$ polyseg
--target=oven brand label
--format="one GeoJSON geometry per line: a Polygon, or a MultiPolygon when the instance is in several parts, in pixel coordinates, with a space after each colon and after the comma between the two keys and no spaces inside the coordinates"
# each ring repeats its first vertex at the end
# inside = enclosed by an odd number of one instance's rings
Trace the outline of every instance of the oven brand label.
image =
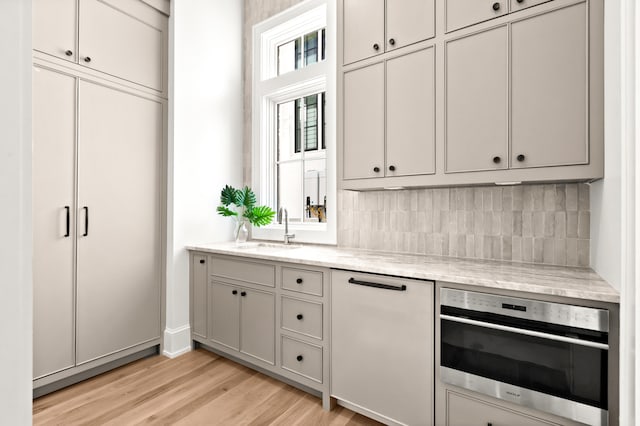
{"type": "Polygon", "coordinates": [[[507,395],[517,398],[520,398],[521,395],[518,393],[510,391],[505,391],[507,395]]]}

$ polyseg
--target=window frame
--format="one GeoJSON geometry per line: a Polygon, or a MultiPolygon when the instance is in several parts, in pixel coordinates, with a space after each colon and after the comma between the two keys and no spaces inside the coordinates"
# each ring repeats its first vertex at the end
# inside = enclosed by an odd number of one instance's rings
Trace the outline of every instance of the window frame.
{"type": "MultiPolygon", "coordinates": [[[[253,27],[252,110],[252,186],[260,204],[268,205],[275,209],[277,205],[277,104],[325,91],[325,116],[334,118],[327,120],[325,135],[326,157],[326,170],[327,222],[289,222],[289,230],[297,235],[294,241],[324,244],[337,244],[336,177],[336,25],[335,2],[324,0],[307,0],[253,27]],[[288,73],[278,75],[278,45],[325,27],[325,59],[288,73]]],[[[256,239],[283,240],[284,224],[273,223],[266,226],[252,229],[252,237],[256,239]]]]}

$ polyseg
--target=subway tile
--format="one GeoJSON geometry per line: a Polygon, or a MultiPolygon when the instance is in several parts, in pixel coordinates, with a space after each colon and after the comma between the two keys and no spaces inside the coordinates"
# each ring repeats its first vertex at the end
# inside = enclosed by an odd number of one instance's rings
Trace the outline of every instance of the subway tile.
{"type": "Polygon", "coordinates": [[[481,259],[485,258],[484,255],[483,251],[484,245],[484,239],[485,237],[481,235],[475,235],[473,240],[474,246],[474,252],[475,258],[481,259]]]}
{"type": "Polygon", "coordinates": [[[493,207],[492,197],[492,193],[491,188],[487,187],[483,187],[482,190],[482,196],[483,210],[486,211],[491,211],[493,207]]]}
{"type": "Polygon", "coordinates": [[[410,210],[413,211],[417,211],[418,209],[418,191],[416,190],[409,191],[410,206],[410,210]]]}
{"type": "Polygon", "coordinates": [[[522,255],[522,237],[517,236],[513,236],[515,237],[512,237],[512,250],[511,259],[514,261],[521,261],[523,260],[522,255]]]}
{"type": "Polygon", "coordinates": [[[543,185],[543,211],[555,211],[556,207],[556,190],[555,185],[543,185]]]}
{"type": "Polygon", "coordinates": [[[447,255],[453,257],[458,257],[458,234],[452,233],[448,235],[448,251],[447,255]]]}
{"type": "Polygon", "coordinates": [[[566,226],[566,236],[569,238],[578,238],[578,211],[567,211],[566,226]]]}
{"type": "Polygon", "coordinates": [[[471,188],[464,188],[464,210],[467,211],[473,211],[474,209],[474,190],[471,188]]]}
{"type": "Polygon", "coordinates": [[[512,187],[512,209],[515,211],[522,211],[523,209],[523,186],[521,185],[517,185],[512,187]]]}
{"type": "Polygon", "coordinates": [[[590,241],[587,239],[577,239],[577,246],[578,266],[584,267],[588,267],[590,264],[590,241]]]}
{"type": "Polygon", "coordinates": [[[513,211],[513,188],[509,186],[507,186],[502,188],[502,200],[501,204],[503,212],[504,211],[513,211]]]}
{"type": "Polygon", "coordinates": [[[501,235],[504,236],[511,237],[513,234],[513,221],[514,213],[511,211],[503,211],[501,214],[501,235]]]}
{"type": "Polygon", "coordinates": [[[567,211],[578,211],[578,184],[566,184],[565,191],[566,198],[565,202],[567,211]]]}
{"type": "Polygon", "coordinates": [[[418,249],[418,233],[414,232],[410,232],[405,234],[408,241],[408,252],[413,253],[417,253],[418,249]]]}
{"type": "Polygon", "coordinates": [[[525,262],[532,262],[534,261],[533,256],[533,238],[528,237],[524,237],[523,239],[522,237],[522,260],[525,262]]]}
{"type": "Polygon", "coordinates": [[[533,236],[536,237],[543,237],[545,233],[544,230],[544,213],[541,211],[534,211],[533,214],[533,236]]]}
{"type": "Polygon", "coordinates": [[[523,235],[522,220],[522,211],[517,210],[519,211],[516,211],[512,212],[512,235],[515,236],[521,236],[523,235]]]}
{"type": "Polygon", "coordinates": [[[555,214],[555,226],[554,237],[557,239],[562,238],[566,238],[567,234],[566,235],[567,221],[567,215],[565,211],[556,211],[555,214]]]}
{"type": "Polygon", "coordinates": [[[483,245],[482,250],[483,254],[482,258],[485,259],[491,259],[492,257],[492,239],[495,237],[489,236],[484,236],[483,239],[483,245]]]}
{"type": "Polygon", "coordinates": [[[554,264],[559,265],[566,265],[566,257],[567,253],[566,246],[566,239],[554,239],[554,264]]]}
{"type": "Polygon", "coordinates": [[[429,189],[423,189],[418,192],[418,210],[423,211],[433,210],[433,190],[429,189]]]}
{"type": "Polygon", "coordinates": [[[492,209],[494,212],[498,212],[502,210],[502,187],[493,187],[495,188],[491,188],[492,196],[492,209]]]}
{"type": "Polygon", "coordinates": [[[425,213],[425,232],[430,233],[434,232],[433,228],[434,218],[434,211],[432,210],[427,210],[425,213]]]}
{"type": "Polygon", "coordinates": [[[548,264],[553,264],[554,262],[555,247],[554,240],[551,238],[544,238],[543,241],[543,263],[548,264]]]}
{"type": "Polygon", "coordinates": [[[533,235],[533,213],[530,211],[523,211],[522,216],[522,236],[525,237],[532,237],[533,235]]]}
{"type": "Polygon", "coordinates": [[[500,260],[502,253],[502,246],[501,242],[502,238],[498,236],[492,236],[491,239],[491,259],[498,260],[500,260]]]}
{"type": "Polygon", "coordinates": [[[544,261],[544,238],[534,238],[533,241],[533,261],[536,263],[543,263],[544,261]]]}
{"type": "Polygon", "coordinates": [[[555,187],[555,211],[566,211],[566,184],[556,184],[555,187]]]}
{"type": "Polygon", "coordinates": [[[534,210],[533,195],[533,189],[532,185],[526,185],[522,187],[523,189],[523,211],[531,212],[534,210]]]}
{"type": "Polygon", "coordinates": [[[427,253],[426,246],[426,234],[423,232],[419,232],[417,238],[417,253],[420,254],[425,254],[427,253]]]}
{"type": "Polygon", "coordinates": [[[544,237],[552,237],[554,236],[555,228],[555,212],[551,211],[545,211],[544,214],[544,237]]]}
{"type": "Polygon", "coordinates": [[[578,255],[577,238],[568,238],[565,240],[566,244],[566,264],[569,266],[578,266],[578,255]]]}
{"type": "Polygon", "coordinates": [[[401,211],[410,211],[411,209],[411,199],[410,195],[411,191],[407,191],[403,190],[401,191],[393,191],[398,193],[398,210],[401,211]]]}
{"type": "Polygon", "coordinates": [[[473,230],[472,230],[475,235],[484,235],[484,218],[485,212],[476,210],[473,213],[473,230]]]}
{"type": "Polygon", "coordinates": [[[589,189],[590,189],[589,185],[581,182],[578,186],[578,211],[590,211],[590,193],[589,189]]]}
{"type": "Polygon", "coordinates": [[[465,252],[465,256],[469,258],[473,258],[477,257],[476,253],[475,252],[475,246],[476,248],[475,242],[476,236],[472,234],[468,235],[466,235],[465,241],[466,247],[465,252]]]}
{"type": "Polygon", "coordinates": [[[507,236],[503,236],[502,238],[501,236],[501,255],[500,259],[502,260],[506,260],[507,261],[512,260],[512,238],[507,236]]]}
{"type": "Polygon", "coordinates": [[[532,185],[531,188],[532,188],[533,208],[534,211],[542,211],[543,209],[544,191],[544,186],[542,185],[532,185]]]}
{"type": "Polygon", "coordinates": [[[476,211],[483,210],[483,189],[480,187],[476,187],[474,188],[473,189],[473,209],[476,211]]]}
{"type": "Polygon", "coordinates": [[[578,211],[578,238],[585,239],[590,238],[590,211],[578,211]]]}
{"type": "Polygon", "coordinates": [[[440,228],[439,228],[441,233],[448,233],[449,231],[449,226],[450,220],[449,215],[450,217],[450,212],[448,211],[441,211],[440,214],[440,228]]]}

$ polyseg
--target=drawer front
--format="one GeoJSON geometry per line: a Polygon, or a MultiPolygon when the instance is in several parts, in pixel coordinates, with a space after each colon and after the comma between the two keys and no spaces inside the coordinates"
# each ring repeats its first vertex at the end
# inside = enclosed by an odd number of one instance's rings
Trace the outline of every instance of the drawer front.
{"type": "Polygon", "coordinates": [[[551,1],[549,0],[510,0],[511,4],[511,12],[514,12],[544,3],[551,1]]]}
{"type": "Polygon", "coordinates": [[[323,273],[316,271],[310,271],[292,268],[282,267],[282,288],[287,290],[294,291],[317,296],[323,296],[323,273]]]}
{"type": "Polygon", "coordinates": [[[446,0],[446,31],[450,32],[468,26],[495,18],[507,14],[509,6],[509,0],[446,0]]]}
{"type": "Polygon", "coordinates": [[[290,338],[286,336],[282,336],[282,368],[288,370],[317,382],[322,383],[322,347],[309,344],[290,338]]]}
{"type": "Polygon", "coordinates": [[[287,297],[282,297],[282,310],[281,327],[286,330],[297,332],[314,338],[323,339],[323,307],[322,303],[311,302],[287,297]]]}
{"type": "Polygon", "coordinates": [[[256,263],[240,259],[230,259],[226,258],[212,257],[210,264],[212,274],[218,277],[231,279],[248,283],[262,285],[271,287],[275,287],[275,266],[266,264],[256,263]]]}

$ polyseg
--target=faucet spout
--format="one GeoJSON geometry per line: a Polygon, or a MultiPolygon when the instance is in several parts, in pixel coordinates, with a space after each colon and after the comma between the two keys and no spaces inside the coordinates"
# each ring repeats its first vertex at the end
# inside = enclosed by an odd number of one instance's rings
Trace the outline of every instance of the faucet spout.
{"type": "Polygon", "coordinates": [[[284,243],[285,245],[289,244],[291,239],[295,238],[295,234],[289,234],[288,225],[288,212],[286,208],[282,207],[280,207],[277,214],[277,220],[279,224],[282,224],[283,218],[284,215],[284,223],[285,227],[284,234],[284,243]]]}

